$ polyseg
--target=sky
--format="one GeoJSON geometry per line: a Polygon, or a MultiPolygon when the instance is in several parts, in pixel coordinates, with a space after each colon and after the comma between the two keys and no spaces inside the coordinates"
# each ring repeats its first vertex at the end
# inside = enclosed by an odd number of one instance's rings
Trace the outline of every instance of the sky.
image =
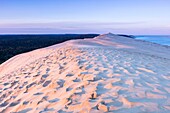
{"type": "Polygon", "coordinates": [[[130,34],[141,35],[147,34],[145,35],[151,34],[156,35],[170,35],[170,0],[0,0],[0,34],[54,34],[77,33],[101,33],[99,34],[110,32],[117,34],[130,34]]]}

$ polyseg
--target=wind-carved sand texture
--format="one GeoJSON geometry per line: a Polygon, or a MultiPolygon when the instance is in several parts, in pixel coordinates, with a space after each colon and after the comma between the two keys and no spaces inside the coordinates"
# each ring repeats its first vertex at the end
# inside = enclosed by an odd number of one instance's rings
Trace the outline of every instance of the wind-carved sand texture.
{"type": "Polygon", "coordinates": [[[105,112],[124,113],[166,113],[170,112],[170,48],[156,44],[151,43],[128,38],[111,34],[104,34],[106,35],[101,35],[93,39],[89,39],[68,41],[64,43],[41,49],[31,52],[16,56],[0,66],[0,112],[5,113],[55,113],[57,112],[62,113],[66,112],[73,113],[84,113],[88,112],[95,113],[105,112]]]}

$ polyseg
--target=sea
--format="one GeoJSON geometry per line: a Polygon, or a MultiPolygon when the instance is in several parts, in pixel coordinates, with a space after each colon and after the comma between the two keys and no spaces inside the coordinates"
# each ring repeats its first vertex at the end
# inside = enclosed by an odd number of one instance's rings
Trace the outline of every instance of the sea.
{"type": "Polygon", "coordinates": [[[155,43],[163,45],[170,46],[170,35],[137,35],[136,37],[135,35],[135,39],[144,40],[146,41],[155,43]]]}

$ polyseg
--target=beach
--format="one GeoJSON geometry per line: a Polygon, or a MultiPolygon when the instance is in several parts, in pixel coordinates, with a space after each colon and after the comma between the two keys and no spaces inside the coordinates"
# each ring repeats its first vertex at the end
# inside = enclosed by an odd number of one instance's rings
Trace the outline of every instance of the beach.
{"type": "Polygon", "coordinates": [[[57,112],[62,113],[66,112],[83,113],[94,113],[105,112],[126,113],[128,112],[133,113],[168,113],[170,110],[170,47],[157,44],[116,35],[108,33],[96,37],[92,39],[84,39],[72,40],[59,44],[25,53],[15,56],[4,63],[0,65],[0,112],[7,113],[11,112],[18,113],[32,113],[36,112],[47,113],[55,113],[57,112]]]}

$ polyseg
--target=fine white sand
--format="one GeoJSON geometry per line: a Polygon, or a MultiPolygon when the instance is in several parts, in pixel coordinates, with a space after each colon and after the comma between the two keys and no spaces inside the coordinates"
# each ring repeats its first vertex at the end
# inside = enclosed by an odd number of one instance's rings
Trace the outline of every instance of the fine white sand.
{"type": "Polygon", "coordinates": [[[67,112],[84,113],[89,112],[94,113],[103,112],[126,113],[166,113],[170,112],[170,47],[160,45],[111,34],[104,34],[93,39],[75,40],[68,41],[60,44],[41,49],[15,56],[0,66],[0,112],[4,113],[8,113],[12,112],[16,113],[55,113],[57,112],[62,113],[67,112]]]}

